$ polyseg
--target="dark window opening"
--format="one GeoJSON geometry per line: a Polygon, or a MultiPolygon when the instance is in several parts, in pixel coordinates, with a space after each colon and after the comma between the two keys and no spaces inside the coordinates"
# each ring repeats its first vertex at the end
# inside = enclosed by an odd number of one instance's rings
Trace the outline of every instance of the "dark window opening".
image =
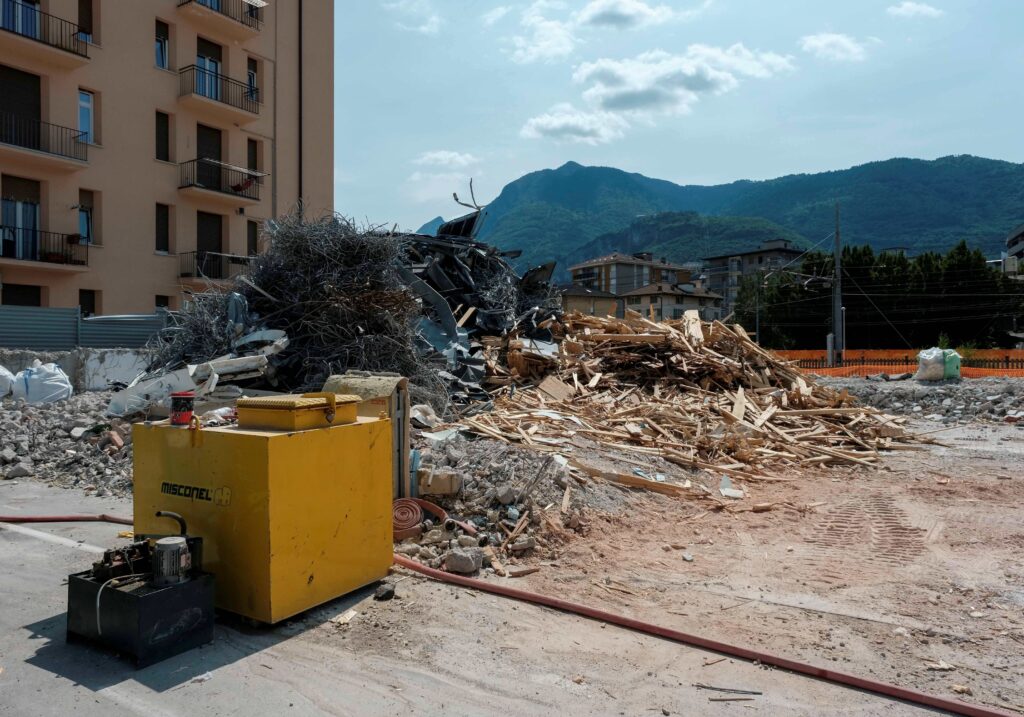
{"type": "Polygon", "coordinates": [[[96,235],[94,223],[95,211],[95,201],[93,191],[79,189],[79,222],[78,231],[81,243],[88,244],[93,244],[96,240],[96,235]]]}
{"type": "Polygon", "coordinates": [[[16,306],[31,306],[38,307],[42,306],[42,287],[38,286],[14,284],[4,282],[0,291],[0,304],[16,306]]]}
{"type": "Polygon", "coordinates": [[[257,222],[253,221],[247,221],[247,254],[250,256],[255,256],[258,252],[258,247],[259,227],[257,222]]]}
{"type": "Polygon", "coordinates": [[[82,317],[87,317],[95,315],[97,311],[97,293],[95,290],[83,289],[79,289],[79,305],[82,317]]]}
{"type": "Polygon", "coordinates": [[[171,304],[170,303],[170,297],[165,295],[155,295],[155,308],[162,308],[169,309],[171,304]]]}
{"type": "Polygon", "coordinates": [[[156,114],[156,159],[164,161],[170,161],[169,115],[158,111],[156,114]]]}
{"type": "Polygon", "coordinates": [[[79,37],[88,42],[93,42],[94,26],[93,4],[92,0],[78,0],[78,15],[79,37]]]}
{"type": "Polygon", "coordinates": [[[163,253],[169,253],[170,248],[169,243],[169,234],[170,206],[163,204],[156,204],[155,241],[155,251],[163,253]]]}

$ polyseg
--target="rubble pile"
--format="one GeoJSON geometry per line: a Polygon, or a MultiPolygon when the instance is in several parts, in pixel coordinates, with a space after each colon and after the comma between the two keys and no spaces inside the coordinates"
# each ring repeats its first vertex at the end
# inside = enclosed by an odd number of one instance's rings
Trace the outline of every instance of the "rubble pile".
{"type": "Polygon", "coordinates": [[[130,424],[120,419],[105,417],[104,412],[109,393],[84,393],[59,402],[28,405],[23,400],[5,399],[0,403],[0,475],[7,480],[30,477],[67,487],[76,487],[99,496],[130,494],[132,486],[132,444],[130,424]]]}
{"type": "Polygon", "coordinates": [[[468,439],[454,432],[442,440],[427,440],[428,445],[420,450],[421,465],[433,470],[452,470],[462,477],[461,490],[453,495],[425,496],[446,510],[451,517],[473,528],[472,534],[454,522],[430,521],[420,534],[403,540],[395,550],[433,567],[470,574],[483,567],[499,574],[515,573],[521,563],[528,559],[554,558],[557,547],[573,535],[587,530],[587,511],[591,509],[614,510],[621,504],[622,490],[608,483],[575,479],[565,461],[524,448],[485,439],[468,439]]]}
{"type": "MultiPolygon", "coordinates": [[[[126,389],[150,403],[165,400],[170,391],[196,388],[200,397],[216,387],[237,386],[293,393],[320,390],[328,376],[351,370],[395,373],[409,378],[412,398],[447,414],[450,400],[461,405],[488,397],[478,383],[484,376],[482,336],[514,330],[528,336],[543,332],[537,325],[557,312],[558,298],[548,282],[554,265],[542,267],[520,278],[497,249],[472,241],[469,234],[434,237],[361,229],[342,217],[330,216],[309,220],[297,213],[267,224],[268,250],[253,259],[248,271],[214,292],[195,294],[182,311],[173,313],[174,325],[160,334],[153,345],[156,355],[150,371],[126,389]],[[199,381],[196,367],[214,364],[199,381]],[[237,376],[219,369],[237,368],[237,376]]],[[[463,221],[450,231],[471,232],[474,223],[463,221]]],[[[123,401],[111,411],[123,414],[132,401],[123,401]]]]}
{"type": "Polygon", "coordinates": [[[836,390],[847,391],[863,403],[889,413],[907,415],[950,424],[972,420],[1024,424],[1024,378],[984,378],[961,381],[921,382],[913,380],[897,381],[885,381],[880,377],[858,378],[839,378],[823,377],[819,382],[836,390]]]}
{"type": "Polygon", "coordinates": [[[885,415],[874,409],[856,405],[846,392],[837,392],[807,380],[798,369],[757,346],[739,326],[703,322],[691,311],[682,320],[657,323],[629,311],[625,319],[604,319],[575,313],[548,325],[558,343],[556,352],[514,338],[501,348],[493,346],[488,365],[498,386],[531,378],[534,385],[499,390],[492,412],[465,418],[461,424],[480,435],[550,451],[571,451],[575,435],[599,441],[605,449],[659,456],[678,466],[743,477],[762,475],[762,469],[839,463],[872,465],[892,443],[917,440],[900,426],[905,419],[885,415]]]}

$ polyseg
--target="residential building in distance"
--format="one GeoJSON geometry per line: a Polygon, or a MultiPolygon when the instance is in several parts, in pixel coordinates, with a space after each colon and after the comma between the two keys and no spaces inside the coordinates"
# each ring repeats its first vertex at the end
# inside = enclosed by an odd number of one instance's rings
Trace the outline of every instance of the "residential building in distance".
{"type": "Polygon", "coordinates": [[[571,285],[561,290],[563,311],[568,312],[576,311],[582,313],[595,316],[615,316],[620,318],[623,314],[622,310],[623,302],[616,294],[598,289],[593,289],[577,285],[571,285]]]}
{"type": "Polygon", "coordinates": [[[716,320],[722,318],[722,296],[698,287],[691,283],[674,284],[668,283],[656,283],[624,293],[625,308],[633,310],[655,320],[676,319],[682,318],[685,311],[694,310],[698,311],[701,319],[708,321],[716,320]]]}
{"type": "Polygon", "coordinates": [[[262,223],[293,208],[300,199],[311,214],[333,209],[333,3],[287,0],[0,0],[0,303],[57,307],[81,306],[84,313],[151,313],[155,307],[179,308],[183,289],[201,290],[233,275],[257,252],[262,223]]]}
{"type": "Polygon", "coordinates": [[[1009,266],[1013,267],[1013,273],[1018,274],[1024,273],[1024,223],[1012,231],[1008,236],[1006,240],[1006,256],[1009,261],[1003,263],[1008,266],[1005,270],[1010,274],[1009,266]]]}
{"type": "Polygon", "coordinates": [[[597,289],[619,295],[657,282],[680,283],[690,282],[691,270],[683,265],[670,263],[663,259],[655,260],[651,253],[626,254],[615,253],[587,261],[569,267],[572,284],[592,289],[597,289]]]}
{"type": "Polygon", "coordinates": [[[722,311],[724,317],[733,312],[741,283],[743,278],[759,273],[766,274],[782,268],[805,252],[793,247],[791,241],[779,239],[763,242],[759,248],[751,251],[708,257],[704,259],[705,265],[706,285],[708,290],[723,297],[722,311]]]}

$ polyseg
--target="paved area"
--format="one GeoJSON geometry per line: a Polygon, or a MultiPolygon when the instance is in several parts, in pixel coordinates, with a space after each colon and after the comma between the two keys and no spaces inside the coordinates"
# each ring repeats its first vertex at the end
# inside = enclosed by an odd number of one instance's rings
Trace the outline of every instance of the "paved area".
{"type": "MultiPolygon", "coordinates": [[[[251,629],[225,617],[218,620],[215,643],[137,672],[119,657],[89,646],[64,644],[66,574],[86,568],[98,549],[116,544],[119,526],[104,524],[39,524],[30,526],[0,525],[0,595],[0,715],[76,716],[315,715],[445,714],[450,715],[635,715],[656,714],[917,715],[928,711],[817,681],[737,661],[553,611],[411,577],[399,577],[396,600],[375,604],[368,589],[338,600],[273,629],[251,629]],[[710,702],[708,696],[722,696],[695,688],[696,682],[763,692],[744,702],[710,702]],[[360,614],[344,628],[330,620],[353,606],[360,614]]],[[[130,513],[130,502],[91,497],[30,482],[0,484],[0,513],[130,513]]],[[[679,628],[693,627],[679,616],[659,611],[645,616],[679,628]]],[[[613,606],[629,614],[641,614],[627,606],[613,606]]]]}

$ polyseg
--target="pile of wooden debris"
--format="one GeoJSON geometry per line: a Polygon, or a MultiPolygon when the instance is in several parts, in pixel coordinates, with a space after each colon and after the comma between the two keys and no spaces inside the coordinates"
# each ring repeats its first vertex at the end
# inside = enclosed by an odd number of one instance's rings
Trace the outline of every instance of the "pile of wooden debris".
{"type": "Polygon", "coordinates": [[[490,345],[490,385],[497,386],[493,411],[461,420],[462,425],[477,434],[550,451],[567,451],[578,438],[592,440],[607,449],[658,456],[676,465],[754,479],[765,470],[826,464],[875,464],[881,451],[908,447],[919,440],[899,425],[905,420],[856,405],[844,390],[841,394],[811,382],[799,370],[753,342],[741,327],[702,322],[694,311],[677,321],[653,322],[632,311],[623,320],[572,314],[548,325],[556,341],[546,345],[514,339],[490,345]]]}

